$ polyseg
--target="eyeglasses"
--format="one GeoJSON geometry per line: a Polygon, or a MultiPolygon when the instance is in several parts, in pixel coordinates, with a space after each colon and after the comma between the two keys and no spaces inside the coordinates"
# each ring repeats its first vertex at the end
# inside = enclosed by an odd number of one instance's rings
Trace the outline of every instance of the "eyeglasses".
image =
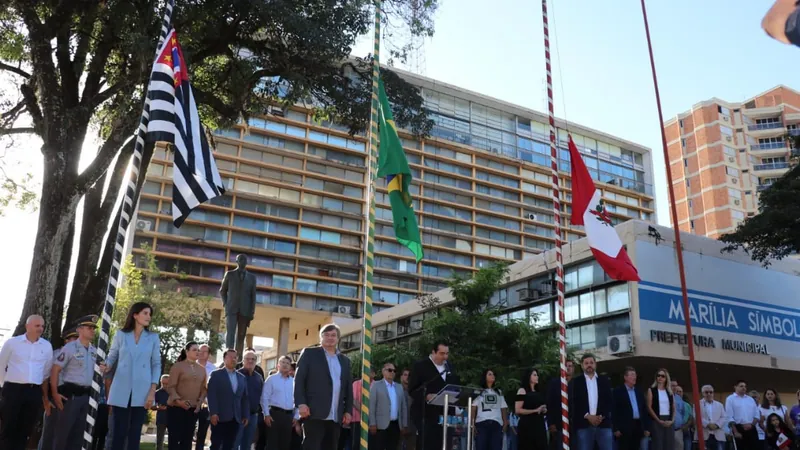
{"type": "Polygon", "coordinates": [[[384,370],[388,372],[393,373],[395,372],[395,369],[391,368],[385,368],[384,370]]]}
{"type": "Polygon", "coordinates": [[[703,391],[703,394],[712,394],[715,392],[713,391],[703,391]]]}
{"type": "Polygon", "coordinates": [[[666,378],[666,374],[660,373],[658,375],[657,373],[657,378],[666,378]]]}

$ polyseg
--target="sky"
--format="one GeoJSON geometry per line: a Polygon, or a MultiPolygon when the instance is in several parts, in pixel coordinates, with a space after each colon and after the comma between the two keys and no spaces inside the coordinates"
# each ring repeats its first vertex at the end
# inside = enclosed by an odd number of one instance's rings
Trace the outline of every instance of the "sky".
{"type": "MultiPolygon", "coordinates": [[[[592,1],[584,0],[551,0],[549,12],[556,116],[641,144],[653,150],[656,196],[659,224],[669,224],[661,137],[640,4],[637,0],[592,1]]],[[[772,2],[757,0],[664,0],[648,2],[648,14],[665,121],[690,108],[693,104],[714,97],[734,102],[749,98],[780,84],[800,90],[800,50],[771,40],[760,29],[760,21],[772,2]]],[[[488,8],[486,0],[440,0],[435,36],[425,41],[425,65],[418,68],[425,76],[539,111],[546,111],[541,3],[533,0],[493,0],[488,8]]],[[[34,212],[9,209],[0,220],[0,247],[5,250],[0,262],[0,284],[6,294],[0,303],[0,328],[16,325],[25,295],[38,215],[34,212]]],[[[36,141],[27,141],[6,155],[12,173],[31,171],[41,181],[41,158],[36,141]]],[[[371,34],[360,40],[353,53],[363,57],[372,50],[371,34]]],[[[93,146],[87,145],[84,149],[91,153],[93,146]]]]}

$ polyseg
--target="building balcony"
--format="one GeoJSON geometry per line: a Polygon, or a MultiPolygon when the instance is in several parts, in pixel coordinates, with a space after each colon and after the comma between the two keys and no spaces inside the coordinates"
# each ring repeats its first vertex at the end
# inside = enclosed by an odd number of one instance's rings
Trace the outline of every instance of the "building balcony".
{"type": "Polygon", "coordinates": [[[765,190],[769,188],[773,184],[761,184],[757,186],[757,191],[760,192],[765,190]]]}
{"type": "Polygon", "coordinates": [[[775,137],[785,135],[785,125],[781,122],[769,122],[771,123],[751,124],[747,125],[747,134],[754,137],[775,137]]]}
{"type": "Polygon", "coordinates": [[[779,122],[770,122],[772,123],[751,124],[747,126],[747,131],[755,131],[775,129],[777,128],[780,129],[784,128],[783,124],[779,122]]]}
{"type": "Polygon", "coordinates": [[[775,163],[761,164],[757,164],[753,166],[753,170],[759,173],[760,176],[779,176],[784,174],[789,168],[789,162],[777,162],[775,163]]]}
{"type": "Polygon", "coordinates": [[[771,143],[750,144],[750,151],[757,154],[762,155],[766,155],[770,154],[781,155],[785,154],[788,150],[787,143],[785,142],[769,142],[771,143]]]}
{"type": "Polygon", "coordinates": [[[789,135],[792,136],[796,136],[800,135],[800,129],[794,128],[796,129],[790,129],[788,132],[789,135]]]}

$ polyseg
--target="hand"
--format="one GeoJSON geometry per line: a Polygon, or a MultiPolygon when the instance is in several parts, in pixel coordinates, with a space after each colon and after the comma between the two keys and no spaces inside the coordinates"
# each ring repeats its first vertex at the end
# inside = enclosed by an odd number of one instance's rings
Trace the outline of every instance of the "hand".
{"type": "Polygon", "coordinates": [[[748,423],[749,424],[743,424],[742,427],[745,431],[748,431],[752,429],[753,425],[748,423]]]}
{"type": "Polygon", "coordinates": [[[555,425],[549,425],[549,427],[548,428],[550,433],[556,433],[557,431],[557,429],[555,425]]]}
{"type": "Polygon", "coordinates": [[[103,374],[106,374],[110,372],[111,371],[111,367],[106,365],[105,363],[99,365],[101,368],[103,374]]]}
{"type": "Polygon", "coordinates": [[[614,434],[614,435],[616,438],[620,438],[622,435],[623,434],[619,431],[615,431],[614,434]]]}
{"type": "Polygon", "coordinates": [[[669,421],[665,421],[664,424],[665,427],[672,427],[674,423],[674,421],[672,420],[667,420],[669,421]]]}
{"type": "Polygon", "coordinates": [[[215,426],[218,424],[219,420],[219,416],[215,414],[213,415],[212,415],[210,419],[210,423],[215,426]]]}
{"type": "Polygon", "coordinates": [[[436,394],[428,394],[426,398],[426,401],[430,401],[436,397],[436,394]]]}
{"type": "Polygon", "coordinates": [[[742,438],[741,432],[740,434],[739,432],[735,430],[733,434],[735,438],[740,439],[742,438]]]}
{"type": "Polygon", "coordinates": [[[472,426],[473,432],[473,433],[476,437],[478,433],[478,431],[477,427],[473,424],[472,426]]]}
{"type": "Polygon", "coordinates": [[[594,415],[589,414],[586,418],[589,423],[593,426],[597,427],[602,421],[602,416],[594,415]]]}
{"type": "Polygon", "coordinates": [[[48,398],[43,398],[43,403],[44,411],[46,416],[50,416],[52,406],[48,398]]]}
{"type": "Polygon", "coordinates": [[[351,423],[352,419],[351,415],[350,413],[346,413],[343,415],[343,419],[342,421],[343,425],[348,425],[351,423]]]}
{"type": "Polygon", "coordinates": [[[67,399],[67,398],[59,394],[55,394],[57,395],[53,398],[53,401],[56,407],[59,411],[63,411],[64,407],[63,402],[68,400],[67,399]]]}
{"type": "MultiPolygon", "coordinates": [[[[199,413],[201,409],[201,407],[198,403],[198,405],[195,409],[195,414],[199,414],[199,413]]],[[[166,409],[165,407],[164,409],[166,409]]]]}
{"type": "MultiPolygon", "coordinates": [[[[271,427],[272,425],[272,417],[268,415],[269,416],[265,416],[264,419],[265,424],[267,427],[271,427]]],[[[294,423],[293,424],[294,426],[294,423]]]]}
{"type": "Polygon", "coordinates": [[[187,401],[181,401],[179,404],[180,407],[187,411],[191,408],[191,404],[187,401]]]}
{"type": "Polygon", "coordinates": [[[298,406],[298,410],[300,418],[306,418],[310,416],[310,411],[308,406],[303,404],[298,406]]]}
{"type": "Polygon", "coordinates": [[[247,417],[246,419],[245,417],[242,421],[242,425],[243,427],[247,427],[248,421],[247,417]]]}
{"type": "Polygon", "coordinates": [[[369,433],[372,435],[376,435],[377,433],[377,426],[375,425],[373,425],[369,427],[369,433]]]}
{"type": "Polygon", "coordinates": [[[155,394],[153,390],[151,389],[146,398],[145,405],[144,404],[145,409],[149,410],[152,406],[154,403],[154,396],[155,394]]]}
{"type": "Polygon", "coordinates": [[[302,436],[302,428],[300,424],[298,423],[297,423],[294,428],[296,433],[300,436],[302,436]]]}
{"type": "Polygon", "coordinates": [[[506,433],[508,428],[508,423],[506,422],[504,422],[503,427],[503,432],[506,433]]]}
{"type": "Polygon", "coordinates": [[[294,428],[295,426],[299,426],[299,422],[295,419],[293,419],[292,422],[292,427],[294,428]]]}
{"type": "Polygon", "coordinates": [[[646,431],[645,429],[644,433],[644,437],[650,437],[651,434],[650,431],[646,431]]]}

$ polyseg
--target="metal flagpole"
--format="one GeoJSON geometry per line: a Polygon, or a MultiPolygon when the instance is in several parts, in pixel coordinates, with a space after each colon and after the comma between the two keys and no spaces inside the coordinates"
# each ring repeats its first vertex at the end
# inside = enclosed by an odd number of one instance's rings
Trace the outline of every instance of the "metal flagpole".
{"type": "MultiPolygon", "coordinates": [[[[137,131],[134,151],[124,197],[120,213],[120,219],[115,242],[114,254],[108,284],[106,297],[102,313],[102,321],[97,350],[98,359],[95,363],[92,385],[93,391],[90,400],[90,407],[85,428],[83,449],[88,450],[91,446],[101,387],[104,377],[98,363],[106,360],[109,341],[110,324],[113,313],[118,282],[120,275],[128,227],[135,208],[133,201],[135,191],[138,181],[149,118],[150,100],[146,94],[140,121],[137,131]]],[[[174,5],[174,0],[168,0],[162,23],[162,28],[154,59],[157,57],[171,26],[171,22],[174,5]]]]}
{"type": "Polygon", "coordinates": [[[555,125],[549,32],[547,0],[542,0],[543,25],[548,105],[551,160],[553,210],[554,214],[554,230],[556,245],[556,268],[555,275],[557,287],[557,317],[559,328],[559,345],[560,367],[562,428],[561,430],[563,449],[569,450],[570,446],[569,431],[568,400],[566,374],[566,337],[564,307],[564,293],[561,224],[560,196],[558,167],[559,157],[556,142],[556,129],[555,125]]]}
{"type": "MultiPolygon", "coordinates": [[[[691,382],[692,386],[696,425],[698,430],[702,430],[702,411],[700,405],[700,396],[691,323],[690,310],[683,258],[681,241],[674,190],[672,182],[672,175],[666,137],[663,123],[664,123],[652,46],[646,9],[645,0],[641,0],[642,11],[648,49],[659,120],[669,196],[671,208],[672,224],[674,232],[675,246],[679,271],[683,303],[683,310],[685,321],[685,327],[687,335],[691,382]]],[[[698,450],[705,450],[705,443],[703,439],[698,439],[698,450]]]]}
{"type": "Polygon", "coordinates": [[[367,241],[365,253],[365,277],[364,290],[365,294],[362,337],[361,416],[360,449],[368,450],[369,430],[369,395],[371,366],[373,285],[375,226],[375,181],[378,163],[378,95],[380,71],[380,44],[382,4],[382,0],[375,0],[373,67],[372,72],[372,90],[370,116],[368,164],[367,201],[368,214],[367,241]]]}

